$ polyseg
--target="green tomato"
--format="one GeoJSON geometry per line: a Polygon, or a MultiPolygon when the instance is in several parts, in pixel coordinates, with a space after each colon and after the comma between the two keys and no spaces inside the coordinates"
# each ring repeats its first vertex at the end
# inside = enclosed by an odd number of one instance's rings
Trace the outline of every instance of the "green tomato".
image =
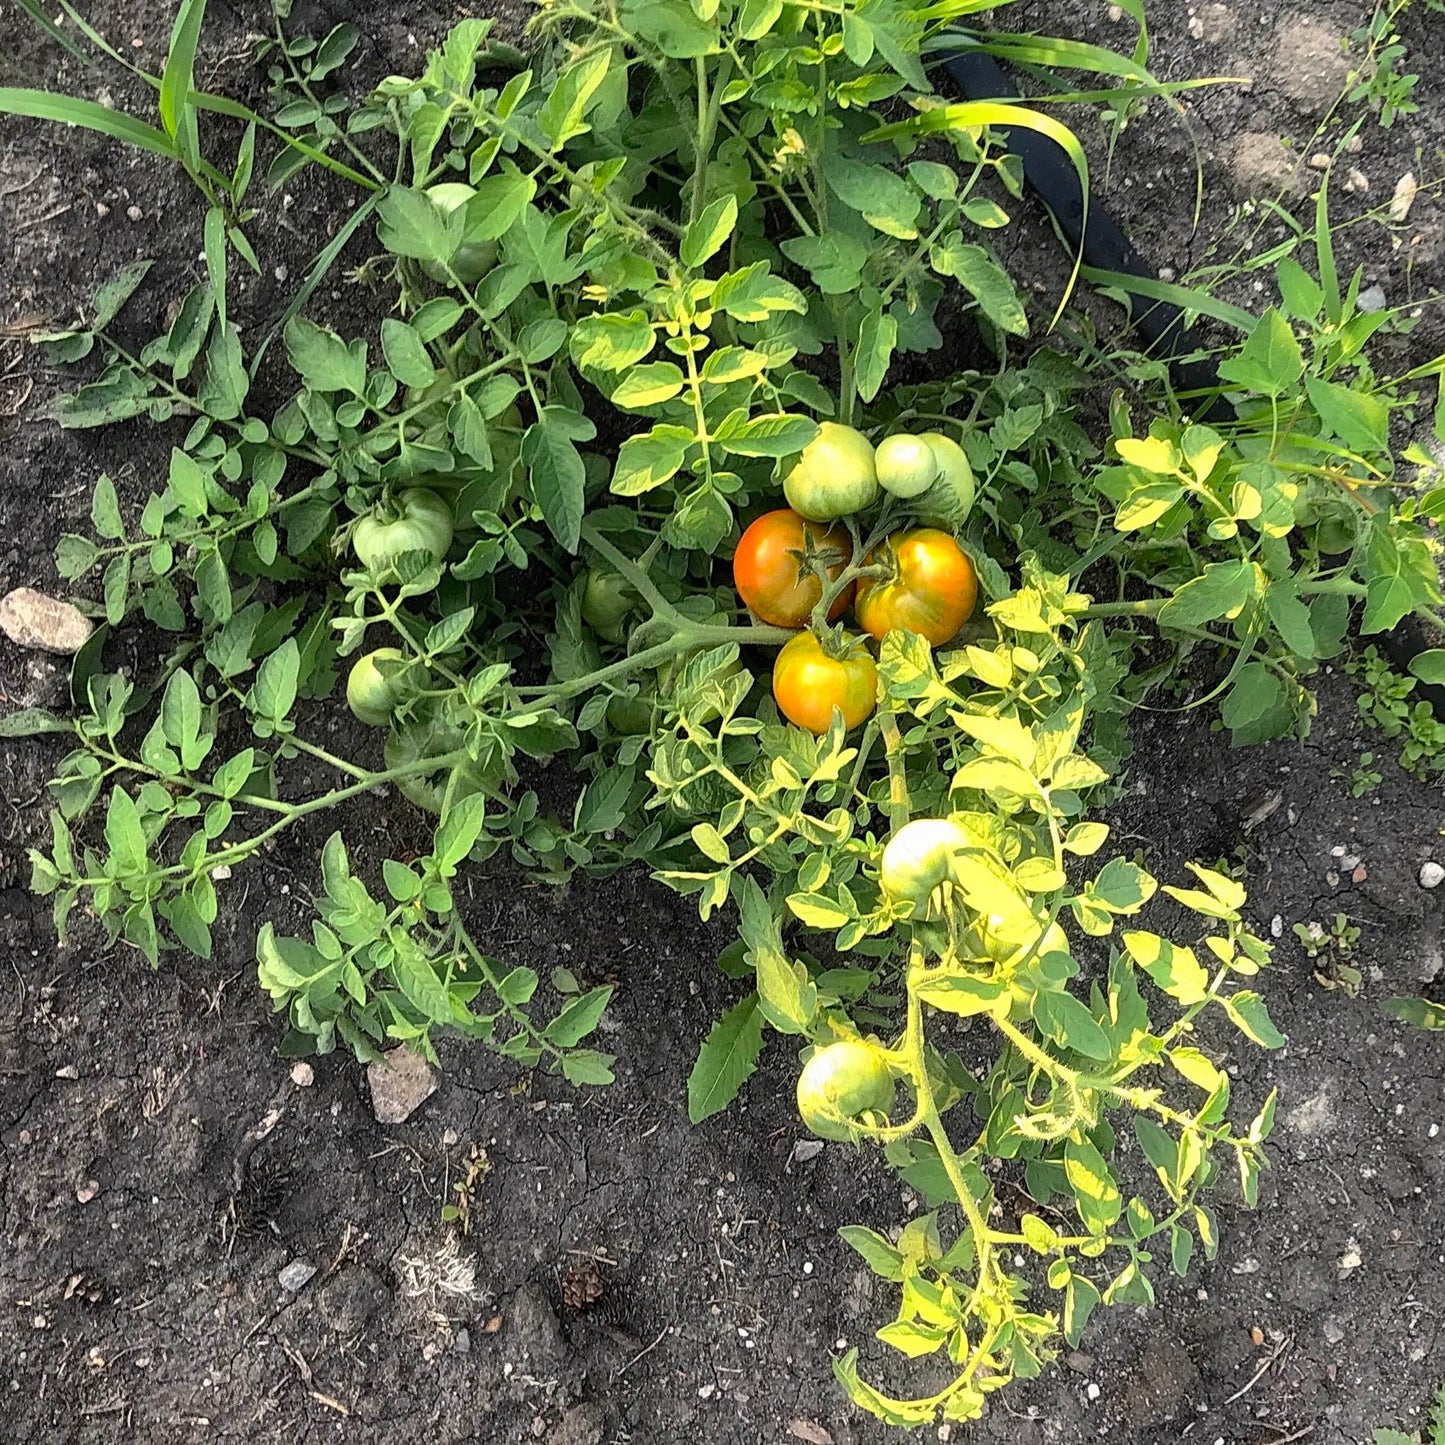
{"type": "Polygon", "coordinates": [[[860,511],[875,502],[880,491],[873,448],[865,436],[854,428],[827,421],[821,423],[816,437],[804,449],[784,483],[785,496],[792,509],[808,521],[828,521],[860,511]]]}
{"type": "Polygon", "coordinates": [[[927,491],[939,477],[941,468],[936,452],[926,438],[903,434],[888,436],[877,446],[875,459],[878,482],[883,490],[902,499],[914,498],[927,491]]]}
{"type": "Polygon", "coordinates": [[[436,493],[427,488],[415,487],[403,491],[393,499],[384,501],[356,522],[352,535],[352,548],[361,564],[380,581],[395,580],[395,564],[401,556],[410,552],[424,552],[437,564],[444,559],[454,534],[451,507],[436,493]]]}
{"type": "MultiPolygon", "coordinates": [[[[474,242],[464,241],[451,260],[450,270],[460,281],[469,286],[474,285],[496,265],[499,248],[494,240],[474,242]]],[[[474,188],[462,182],[444,182],[428,188],[426,195],[446,215],[465,206],[476,194],[474,188]]],[[[438,262],[425,262],[423,266],[424,273],[438,282],[445,283],[451,279],[447,267],[438,262]]]]}
{"type": "Polygon", "coordinates": [[[644,692],[629,696],[615,696],[609,701],[606,711],[607,721],[614,731],[621,736],[639,736],[651,733],[654,721],[655,697],[651,692],[644,692]]]}
{"type": "Polygon", "coordinates": [[[805,1125],[814,1134],[824,1139],[843,1140],[857,1138],[864,1113],[888,1114],[894,1102],[894,1083],[886,1052],[878,1045],[860,1040],[846,1040],[817,1049],[804,1066],[797,1084],[797,1105],[805,1125]]]}
{"type": "Polygon", "coordinates": [[[919,498],[917,510],[922,519],[948,529],[956,529],[964,523],[973,507],[976,495],[976,482],[966,455],[958,444],[942,433],[930,432],[922,435],[921,439],[929,444],[938,462],[938,478],[919,498]]]}
{"type": "Polygon", "coordinates": [[[974,846],[973,840],[962,827],[948,819],[918,819],[908,823],[894,834],[884,850],[880,866],[880,885],[889,901],[912,903],[911,917],[927,916],[934,891],[954,875],[954,857],[961,850],[974,846]]]}
{"type": "Polygon", "coordinates": [[[402,695],[402,674],[406,660],[402,651],[394,647],[382,647],[356,659],[349,672],[346,685],[346,700],[353,714],[362,722],[372,726],[383,726],[389,723],[393,712],[402,695]]]}
{"type": "Polygon", "coordinates": [[[584,620],[599,636],[612,643],[622,643],[624,636],[624,623],[639,602],[638,594],[628,581],[618,573],[599,568],[593,568],[588,571],[581,602],[581,614],[584,620]]]}

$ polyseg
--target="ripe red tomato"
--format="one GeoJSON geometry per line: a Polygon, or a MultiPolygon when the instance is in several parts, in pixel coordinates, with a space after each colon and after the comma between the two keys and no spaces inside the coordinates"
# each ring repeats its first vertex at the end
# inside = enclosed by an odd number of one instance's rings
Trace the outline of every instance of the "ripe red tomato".
{"type": "Polygon", "coordinates": [[[848,640],[843,657],[831,656],[811,631],[804,631],[784,645],[776,657],[772,679],[773,695],[781,712],[791,722],[819,736],[829,729],[835,709],[841,710],[847,730],[859,725],[873,712],[876,702],[877,666],[858,638],[848,640]]]}
{"type": "Polygon", "coordinates": [[[974,566],[949,534],[931,527],[894,534],[868,557],[868,565],[886,564],[892,570],[888,577],[860,579],[857,590],[856,617],[870,635],[881,640],[890,630],[899,629],[919,634],[936,647],[951,640],[971,615],[977,602],[978,584],[974,566]]]}
{"type": "MultiPolygon", "coordinates": [[[[732,560],[735,585],[746,606],[762,621],[778,627],[799,628],[805,625],[822,595],[822,585],[814,569],[805,562],[807,539],[811,538],[815,554],[826,550],[839,555],[829,568],[829,577],[836,577],[852,558],[852,543],[845,528],[806,522],[793,510],[779,509],[760,516],[745,530],[732,560]]],[[[830,620],[844,612],[853,595],[851,583],[829,609],[830,620]]]]}

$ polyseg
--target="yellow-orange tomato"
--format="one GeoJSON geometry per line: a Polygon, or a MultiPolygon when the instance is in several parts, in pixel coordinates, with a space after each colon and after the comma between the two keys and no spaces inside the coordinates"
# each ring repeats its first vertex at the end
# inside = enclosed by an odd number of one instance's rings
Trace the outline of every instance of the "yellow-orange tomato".
{"type": "Polygon", "coordinates": [[[773,694],[780,710],[789,721],[819,736],[830,728],[835,708],[841,711],[847,730],[860,725],[872,712],[876,704],[877,667],[859,639],[848,640],[843,657],[831,656],[811,631],[805,631],[789,641],[777,654],[772,677],[773,694]]]}
{"type": "Polygon", "coordinates": [[[890,630],[901,629],[921,635],[936,647],[951,640],[971,615],[977,602],[978,584],[974,566],[948,533],[930,527],[895,534],[867,558],[868,565],[888,565],[890,576],[859,579],[855,611],[859,623],[872,636],[881,640],[890,630]]]}
{"type": "MultiPolygon", "coordinates": [[[[778,627],[802,628],[822,596],[822,585],[814,568],[805,561],[809,537],[815,552],[833,551],[840,557],[827,571],[835,578],[851,558],[853,545],[846,529],[807,522],[790,509],[779,509],[758,517],[744,532],[733,557],[734,583],[744,603],[761,621],[778,627]]],[[[829,611],[830,620],[840,615],[851,600],[853,589],[851,583],[835,600],[829,611]]]]}

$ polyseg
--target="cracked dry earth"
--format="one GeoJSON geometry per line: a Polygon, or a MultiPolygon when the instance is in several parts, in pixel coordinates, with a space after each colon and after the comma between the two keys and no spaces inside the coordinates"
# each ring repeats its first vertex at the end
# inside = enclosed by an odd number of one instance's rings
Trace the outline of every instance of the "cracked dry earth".
{"type": "MultiPolygon", "coordinates": [[[[727,937],[640,873],[551,892],[489,863],[469,880],[471,918],[504,961],[618,981],[606,1045],[621,1056],[615,1088],[579,1093],[547,1078],[525,1082],[480,1050],[448,1046],[440,1089],[403,1125],[377,1124],[362,1069],[336,1055],[294,1075],[251,973],[257,923],[304,927],[322,829],[302,831],[233,882],[214,964],[168,960],[158,973],[85,935],[57,952],[47,913],[24,892],[24,845],[43,834],[44,784],[57,753],[43,742],[0,742],[0,1443],[133,1442],[510,1442],[765,1445],[880,1442],[886,1432],[846,1406],[827,1372],[830,1351],[857,1342],[877,1377],[907,1387],[872,1335],[893,1302],[835,1237],[841,1223],[898,1227],[918,1205],[875,1160],[834,1145],[798,1159],[791,1050],[774,1043],[739,1107],[695,1131],[685,1123],[685,1077],[703,1033],[732,995],[712,961],[727,937]],[[470,1171],[470,1234],[449,1254],[439,1215],[470,1171]]],[[[1221,1032],[1204,1042],[1226,1055],[1246,1118],[1273,1086],[1282,1096],[1270,1170],[1251,1214],[1220,1185],[1220,1257],[1159,1284],[1159,1308],[1099,1314],[1077,1353],[998,1400],[987,1421],[922,1438],[1035,1445],[1083,1442],[1365,1445],[1375,1424],[1414,1428],[1444,1371],[1445,1038],[1411,1033],[1379,1012],[1381,999],[1419,989],[1440,972],[1444,893],[1417,886],[1421,861],[1445,858],[1441,792],[1382,762],[1382,786],[1358,801],[1331,774],[1389,746],[1361,732],[1347,680],[1329,675],[1311,741],[1232,753],[1198,712],[1143,715],[1115,837],[1170,881],[1188,858],[1244,860],[1256,930],[1279,935],[1275,964],[1261,984],[1289,1047],[1268,1057],[1221,1032]],[[1361,997],[1322,989],[1291,930],[1344,912],[1360,929],[1361,997]]],[[[159,258],[130,326],[140,339],[169,298],[198,275],[195,202],[172,174],[91,138],[7,124],[0,136],[0,322],[62,313],[100,277],[139,255],[159,258]]],[[[109,468],[131,501],[150,488],[172,440],[135,427],[65,435],[38,415],[64,378],[39,372],[21,343],[0,332],[0,587],[57,585],[49,558],[57,535],[82,523],[95,474],[109,468]]],[[[356,87],[405,65],[455,17],[442,7],[403,4],[370,26],[356,87]]],[[[293,212],[271,205],[257,231],[275,241],[267,262],[297,275],[339,196],[308,177],[293,212]]],[[[1245,103],[1204,92],[1201,117],[1221,158],[1240,130],[1285,130],[1292,114],[1261,88],[1245,103]]],[[[402,806],[368,798],[346,822],[361,867],[420,835],[402,806]]],[[[61,702],[64,677],[35,656],[0,647],[3,705],[61,702]]],[[[1156,46],[1171,76],[1224,64],[1193,46],[1194,7],[1157,6],[1156,46]]],[[[154,64],[169,19],[134,0],[86,11],[154,64]]],[[[58,56],[3,32],[0,84],[54,80],[58,56]]],[[[1262,3],[1228,35],[1241,64],[1295,12],[1262,3]]],[[[285,300],[270,271],[231,298],[243,325],[265,326],[285,300]]],[[[341,329],[365,327],[370,303],[337,275],[325,309],[341,329]]],[[[256,14],[215,7],[212,56],[233,56],[256,14]]],[[[221,60],[209,83],[260,99],[245,62],[221,60]]],[[[1157,255],[1177,244],[1139,188],[1114,200],[1149,212],[1157,255]]],[[[1406,126],[1390,137],[1379,175],[1429,133],[1406,126]]],[[[324,30],[346,7],[296,6],[301,24],[324,30]]],[[[1412,280],[1397,256],[1371,275],[1391,287],[1412,280]]],[[[1151,159],[1146,131],[1127,132],[1135,172],[1151,159]]],[[[139,633],[116,639],[117,662],[144,655],[139,633]]],[[[1172,138],[1153,160],[1160,175],[1182,164],[1172,138]]],[[[1051,2],[1034,18],[1065,26],[1074,12],[1051,2]]],[[[1330,24],[1356,24],[1358,7],[1329,5],[1330,24]]],[[[1208,5],[1208,46],[1230,7],[1208,5]]],[[[1209,162],[1209,195],[1227,183],[1209,162]]]]}

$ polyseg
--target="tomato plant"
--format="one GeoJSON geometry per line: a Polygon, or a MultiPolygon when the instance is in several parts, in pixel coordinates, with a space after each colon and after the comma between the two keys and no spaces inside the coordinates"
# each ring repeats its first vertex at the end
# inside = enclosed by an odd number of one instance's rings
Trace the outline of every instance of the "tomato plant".
{"type": "MultiPolygon", "coordinates": [[[[836,581],[852,555],[852,542],[844,527],[826,528],[804,521],[796,512],[782,508],[765,514],[753,521],[743,533],[733,557],[733,581],[745,605],[764,622],[784,628],[802,628],[823,598],[823,582],[820,570],[836,581]]],[[[852,582],[839,591],[826,612],[829,621],[841,616],[853,598],[852,582]]]]}
{"type": "Polygon", "coordinates": [[[845,731],[859,726],[874,709],[878,668],[857,638],[823,642],[811,631],[803,631],[778,652],[772,672],[772,691],[780,711],[791,722],[815,734],[827,733],[837,712],[841,715],[845,731]]]}
{"type": "MultiPolygon", "coordinates": [[[[1012,343],[1040,322],[989,246],[1021,184],[991,109],[935,97],[922,57],[957,38],[958,5],[557,2],[539,10],[529,68],[478,19],[461,20],[413,75],[389,76],[330,134],[282,142],[271,175],[320,164],[365,192],[273,335],[243,337],[226,304],[230,256],[246,259],[252,155],[216,168],[187,124],[176,155],[206,192],[205,274],[146,347],[113,341],[109,325],[145,280],[144,263],[105,283],[74,329],[46,335],[45,360],[104,364],[54,411],[72,427],[145,417],[172,430],[169,471],[133,518],[106,477],[94,485],[90,533],[61,539],[61,574],[93,588],[111,630],[152,625],[176,642],[150,676],[106,669],[102,641],[76,664],[76,716],[20,713],[6,727],[69,736],[52,785],[51,845],[30,860],[62,931],[78,909],[152,961],[176,947],[207,955],[230,873],[299,821],[387,785],[433,817],[428,854],[354,865],[339,831],[322,850],[310,934],[257,936],[257,979],[287,1021],[286,1052],[345,1047],[365,1059],[400,1040],[434,1058],[433,1035],[449,1029],[583,1085],[607,1083],[612,1058],[591,1045],[611,989],[596,988],[550,1008],[536,972],[491,958],[453,903],[458,874],[502,859],[547,882],[639,864],[741,934],[725,963],[737,997],[700,1047],[688,1109],[702,1123],[744,1089],[770,1029],[811,1048],[799,1109],[850,1142],[879,1149],[926,1206],[896,1241],[856,1228],[846,1237],[902,1297],[884,1338],[907,1355],[948,1361],[948,1382],[914,1399],[883,1394],[845,1353],[834,1370],[853,1400],[893,1424],[978,1418],[988,1395],[1078,1340],[1096,1306],[1149,1302],[1150,1272],[1219,1247],[1208,1191],[1227,1160],[1253,1203],[1275,1101],[1245,1094],[1192,1040],[1202,1018],[1266,1049],[1282,1044],[1256,983],[1270,951],[1247,927],[1240,885],[1206,868],[1168,894],[1195,918],[1188,941],[1153,931],[1154,876],[1116,853],[1095,804],[1128,753],[1127,717],[1166,685],[1212,705],[1240,743],[1308,729],[1311,674],[1339,652],[1352,617],[1370,635],[1442,605],[1433,549],[1445,492],[1425,450],[1391,454],[1391,417],[1417,406],[1429,369],[1377,374],[1369,340],[1392,316],[1358,311],[1356,287],[1286,272],[1282,306],[1256,317],[1211,304],[1245,338],[1224,357],[1218,422],[1195,423],[1156,365],[1059,336],[1021,359],[1012,343]],[[317,279],[373,223],[378,249],[362,269],[385,310],[376,339],[347,338],[306,314],[317,279]],[[324,709],[343,667],[371,718],[389,723],[382,757],[335,742],[324,709]],[[984,338],[965,371],[946,366],[935,311],[946,290],[984,338]],[[989,1161],[1006,1159],[1041,1211],[1004,1219],[989,1161]],[[975,1023],[970,1068],[940,1046],[939,1016],[975,1023]],[[1124,1118],[1152,1168],[1117,1174],[1111,1156],[1124,1118]],[[868,642],[825,630],[851,587],[868,642]],[[263,362],[292,389],[276,407],[251,385],[263,362]],[[1079,401],[1106,382],[1114,398],[1105,426],[1079,401]],[[781,537],[783,499],[812,526],[781,537]],[[726,560],[757,619],[739,618],[726,560]]],[[[1048,42],[975,29],[966,42],[1046,68],[1058,62],[1048,42]]],[[[1014,104],[1008,123],[1072,142],[1056,119],[1014,104]]],[[[1152,85],[1138,60],[1114,56],[1101,68],[1152,85]]]]}
{"type": "Polygon", "coordinates": [[[973,613],[978,598],[978,579],[973,565],[949,533],[929,527],[889,536],[885,547],[869,555],[868,564],[882,569],[883,576],[865,576],[859,581],[856,610],[859,623],[871,635],[880,640],[896,627],[919,635],[938,647],[952,640],[973,613]]]}

